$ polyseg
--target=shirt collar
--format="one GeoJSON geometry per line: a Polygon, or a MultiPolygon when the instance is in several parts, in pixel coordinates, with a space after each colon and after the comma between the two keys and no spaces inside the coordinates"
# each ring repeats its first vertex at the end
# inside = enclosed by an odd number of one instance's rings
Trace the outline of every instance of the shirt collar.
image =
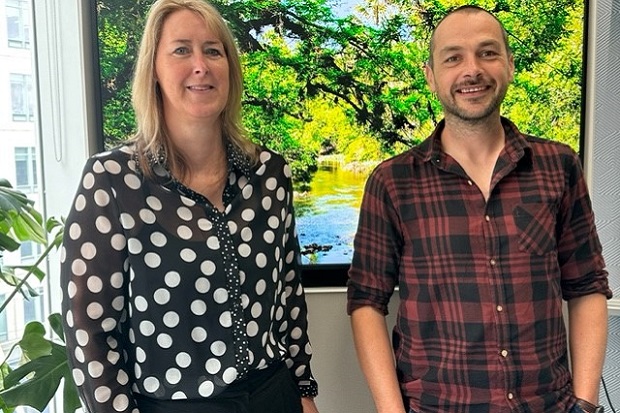
{"type": "MultiPolygon", "coordinates": [[[[504,156],[508,156],[512,162],[516,163],[525,156],[531,156],[531,146],[527,139],[526,135],[522,134],[518,129],[515,124],[505,117],[501,117],[501,122],[505,132],[506,142],[504,150],[504,156]]],[[[418,154],[423,162],[428,162],[432,160],[438,161],[442,158],[441,134],[445,126],[445,119],[442,119],[429,137],[418,146],[418,154]]]]}

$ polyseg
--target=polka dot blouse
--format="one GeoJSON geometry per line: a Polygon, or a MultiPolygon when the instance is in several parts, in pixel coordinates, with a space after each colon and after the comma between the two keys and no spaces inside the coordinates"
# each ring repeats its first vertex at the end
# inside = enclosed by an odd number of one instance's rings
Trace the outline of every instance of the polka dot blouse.
{"type": "Polygon", "coordinates": [[[216,210],[206,198],[177,182],[156,159],[151,165],[156,175],[152,180],[143,179],[131,146],[93,156],[86,164],[78,190],[67,219],[61,258],[61,277],[63,289],[62,311],[72,373],[86,408],[92,412],[137,412],[133,393],[165,400],[206,398],[218,395],[231,383],[278,360],[284,360],[298,383],[303,396],[316,396],[317,386],[310,370],[311,349],[307,335],[306,305],[298,271],[298,247],[292,207],[291,171],[282,157],[264,149],[257,165],[251,167],[245,159],[229,147],[229,176],[224,195],[225,212],[216,210]]]}

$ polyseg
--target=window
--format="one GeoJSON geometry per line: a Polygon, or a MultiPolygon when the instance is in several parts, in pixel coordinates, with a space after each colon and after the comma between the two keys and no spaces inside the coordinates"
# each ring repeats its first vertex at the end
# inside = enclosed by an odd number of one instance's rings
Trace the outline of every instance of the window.
{"type": "Polygon", "coordinates": [[[30,75],[20,74],[10,74],[11,91],[12,105],[13,121],[28,121],[32,122],[34,120],[33,93],[32,80],[30,75]]]}
{"type": "MultiPolygon", "coordinates": [[[[6,311],[0,312],[0,342],[6,342],[8,338],[8,326],[6,312],[4,312],[6,311]]],[[[4,302],[6,298],[6,294],[0,294],[0,303],[4,302]]]]}
{"type": "Polygon", "coordinates": [[[24,0],[6,0],[7,30],[9,47],[22,48],[29,48],[30,44],[30,22],[28,17],[30,14],[28,7],[28,1],[24,0]]]}
{"type": "Polygon", "coordinates": [[[15,147],[15,174],[16,178],[15,182],[16,188],[25,193],[33,193],[37,192],[38,185],[36,152],[34,147],[15,147]]]}
{"type": "Polygon", "coordinates": [[[20,254],[21,262],[25,264],[26,262],[35,260],[41,252],[41,245],[28,241],[20,244],[20,254]]]}
{"type": "Polygon", "coordinates": [[[33,297],[28,300],[24,299],[23,303],[24,317],[24,325],[32,321],[39,321],[44,319],[43,296],[43,288],[36,289],[38,296],[33,297]]]}

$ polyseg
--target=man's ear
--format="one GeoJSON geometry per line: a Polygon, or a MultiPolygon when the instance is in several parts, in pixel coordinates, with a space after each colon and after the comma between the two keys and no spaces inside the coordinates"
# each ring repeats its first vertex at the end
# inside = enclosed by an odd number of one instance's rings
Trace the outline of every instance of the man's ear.
{"type": "Polygon", "coordinates": [[[432,93],[436,92],[435,81],[433,70],[429,62],[424,63],[424,70],[425,78],[429,87],[432,93]]]}

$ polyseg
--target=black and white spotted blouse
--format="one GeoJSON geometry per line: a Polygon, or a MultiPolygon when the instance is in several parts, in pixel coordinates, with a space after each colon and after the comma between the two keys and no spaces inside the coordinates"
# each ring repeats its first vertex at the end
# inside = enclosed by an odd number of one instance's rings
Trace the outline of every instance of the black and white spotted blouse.
{"type": "Polygon", "coordinates": [[[92,157],[87,163],[66,224],[61,259],[61,276],[63,291],[63,319],[73,376],[87,410],[100,413],[138,412],[132,394],[137,393],[163,400],[208,398],[219,394],[231,383],[246,376],[249,371],[265,368],[274,361],[284,360],[298,383],[303,396],[316,396],[317,386],[310,370],[311,349],[307,335],[306,305],[298,270],[298,247],[292,207],[291,171],[282,157],[264,149],[257,164],[251,168],[244,158],[229,147],[229,177],[224,198],[225,212],[218,211],[205,198],[176,182],[161,164],[152,164],[157,175],[154,180],[143,179],[132,148],[127,146],[92,157]]]}

